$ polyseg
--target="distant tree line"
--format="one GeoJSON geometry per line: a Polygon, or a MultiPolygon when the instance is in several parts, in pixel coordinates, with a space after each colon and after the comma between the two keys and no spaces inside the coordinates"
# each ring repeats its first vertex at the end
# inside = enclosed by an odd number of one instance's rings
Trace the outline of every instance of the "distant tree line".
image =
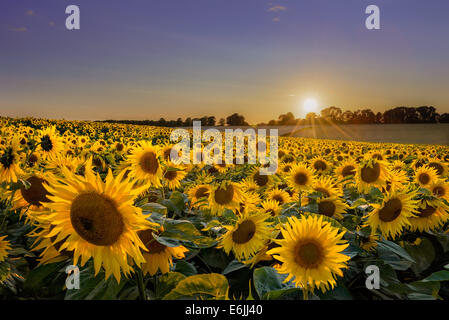
{"type": "MultiPolygon", "coordinates": [[[[332,106],[321,110],[319,115],[313,112],[307,114],[305,119],[297,118],[290,112],[280,115],[277,120],[271,120],[267,123],[259,123],[258,126],[304,125],[317,123],[322,124],[390,124],[413,123],[449,123],[449,113],[439,114],[433,106],[409,107],[402,106],[376,113],[369,109],[362,109],[354,111],[345,110],[332,106]]],[[[189,117],[184,120],[181,117],[176,120],[168,120],[161,118],[158,120],[106,120],[102,122],[171,127],[191,127],[194,121],[200,121],[202,126],[245,126],[249,125],[246,121],[244,116],[237,113],[235,113],[227,117],[217,120],[215,116],[206,116],[199,118],[193,118],[189,117]]]]}
{"type": "Polygon", "coordinates": [[[449,113],[439,114],[433,106],[409,107],[402,106],[387,110],[384,112],[374,112],[370,109],[364,109],[353,111],[348,110],[344,111],[340,108],[332,106],[321,110],[319,115],[313,112],[307,114],[305,119],[296,119],[291,112],[280,115],[277,120],[271,120],[267,123],[261,123],[257,125],[301,125],[317,123],[322,124],[329,124],[333,123],[338,124],[390,124],[413,123],[449,123],[449,113]]]}
{"type": "Polygon", "coordinates": [[[245,120],[245,116],[235,113],[225,118],[227,119],[221,118],[217,123],[216,116],[206,116],[199,118],[193,118],[189,117],[184,120],[181,117],[176,120],[165,120],[163,117],[158,120],[106,120],[101,122],[116,123],[128,124],[143,125],[157,126],[172,127],[190,127],[193,125],[193,121],[200,121],[202,126],[241,126],[245,126],[249,125],[245,120]]]}

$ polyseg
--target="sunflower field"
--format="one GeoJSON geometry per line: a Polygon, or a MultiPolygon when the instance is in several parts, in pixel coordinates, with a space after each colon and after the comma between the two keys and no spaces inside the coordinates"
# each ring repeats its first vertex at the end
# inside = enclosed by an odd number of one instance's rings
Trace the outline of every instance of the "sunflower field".
{"type": "Polygon", "coordinates": [[[440,145],[408,145],[279,137],[279,167],[274,175],[259,175],[260,164],[227,165],[181,164],[170,157],[172,147],[169,128],[88,122],[0,118],[0,299],[109,299],[132,300],[216,299],[220,300],[297,299],[449,299],[449,147],[440,145]],[[69,268],[78,268],[79,287],[67,288],[69,268]]]}

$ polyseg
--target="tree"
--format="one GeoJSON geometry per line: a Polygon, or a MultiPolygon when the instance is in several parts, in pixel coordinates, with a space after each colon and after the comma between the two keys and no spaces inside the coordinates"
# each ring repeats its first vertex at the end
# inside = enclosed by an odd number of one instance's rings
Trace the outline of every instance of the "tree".
{"type": "Polygon", "coordinates": [[[209,116],[207,119],[207,126],[215,126],[216,122],[216,120],[215,116],[209,116]]]}
{"type": "Polygon", "coordinates": [[[225,126],[226,123],[224,118],[220,118],[219,123],[220,126],[225,126]]]}
{"type": "Polygon", "coordinates": [[[288,113],[280,115],[278,119],[279,119],[278,124],[281,125],[295,125],[296,121],[294,115],[290,112],[288,112],[288,113]]]}
{"type": "Polygon", "coordinates": [[[226,124],[230,126],[244,126],[248,125],[245,121],[245,120],[244,116],[238,114],[237,112],[226,118],[226,124]]]}

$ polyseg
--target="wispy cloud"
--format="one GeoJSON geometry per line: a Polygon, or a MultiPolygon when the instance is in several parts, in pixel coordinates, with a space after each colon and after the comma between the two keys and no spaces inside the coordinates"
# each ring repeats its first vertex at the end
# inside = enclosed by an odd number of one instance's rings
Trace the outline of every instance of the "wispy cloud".
{"type": "Polygon", "coordinates": [[[271,20],[274,22],[279,22],[280,20],[280,18],[278,17],[276,17],[271,20]]]}
{"type": "Polygon", "coordinates": [[[287,7],[280,5],[275,5],[271,7],[266,11],[271,12],[275,12],[284,11],[288,9],[287,7]]]}
{"type": "Polygon", "coordinates": [[[34,16],[35,14],[33,10],[27,10],[26,13],[27,16],[34,16]]]}
{"type": "Polygon", "coordinates": [[[49,25],[53,27],[54,25],[55,27],[55,22],[54,21],[50,21],[49,24],[49,25]]]}
{"type": "Polygon", "coordinates": [[[15,32],[26,32],[27,30],[27,28],[25,27],[19,27],[15,28],[11,28],[8,30],[15,32]]]}

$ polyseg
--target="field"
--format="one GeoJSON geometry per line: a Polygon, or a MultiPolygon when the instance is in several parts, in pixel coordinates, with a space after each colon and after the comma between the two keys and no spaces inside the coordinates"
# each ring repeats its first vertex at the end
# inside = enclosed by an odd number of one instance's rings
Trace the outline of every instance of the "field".
{"type": "Polygon", "coordinates": [[[340,140],[314,139],[284,136],[279,139],[279,166],[275,175],[265,176],[259,174],[260,164],[225,165],[181,164],[170,158],[170,128],[69,121],[0,118],[0,298],[13,299],[289,299],[449,299],[449,149],[444,131],[424,130],[427,136],[441,138],[423,141],[423,134],[406,135],[407,140],[429,145],[385,143],[393,136],[384,130],[384,136],[372,135],[379,143],[353,141],[370,134],[355,127],[342,126],[350,134],[346,136],[318,136],[340,140]]]}

